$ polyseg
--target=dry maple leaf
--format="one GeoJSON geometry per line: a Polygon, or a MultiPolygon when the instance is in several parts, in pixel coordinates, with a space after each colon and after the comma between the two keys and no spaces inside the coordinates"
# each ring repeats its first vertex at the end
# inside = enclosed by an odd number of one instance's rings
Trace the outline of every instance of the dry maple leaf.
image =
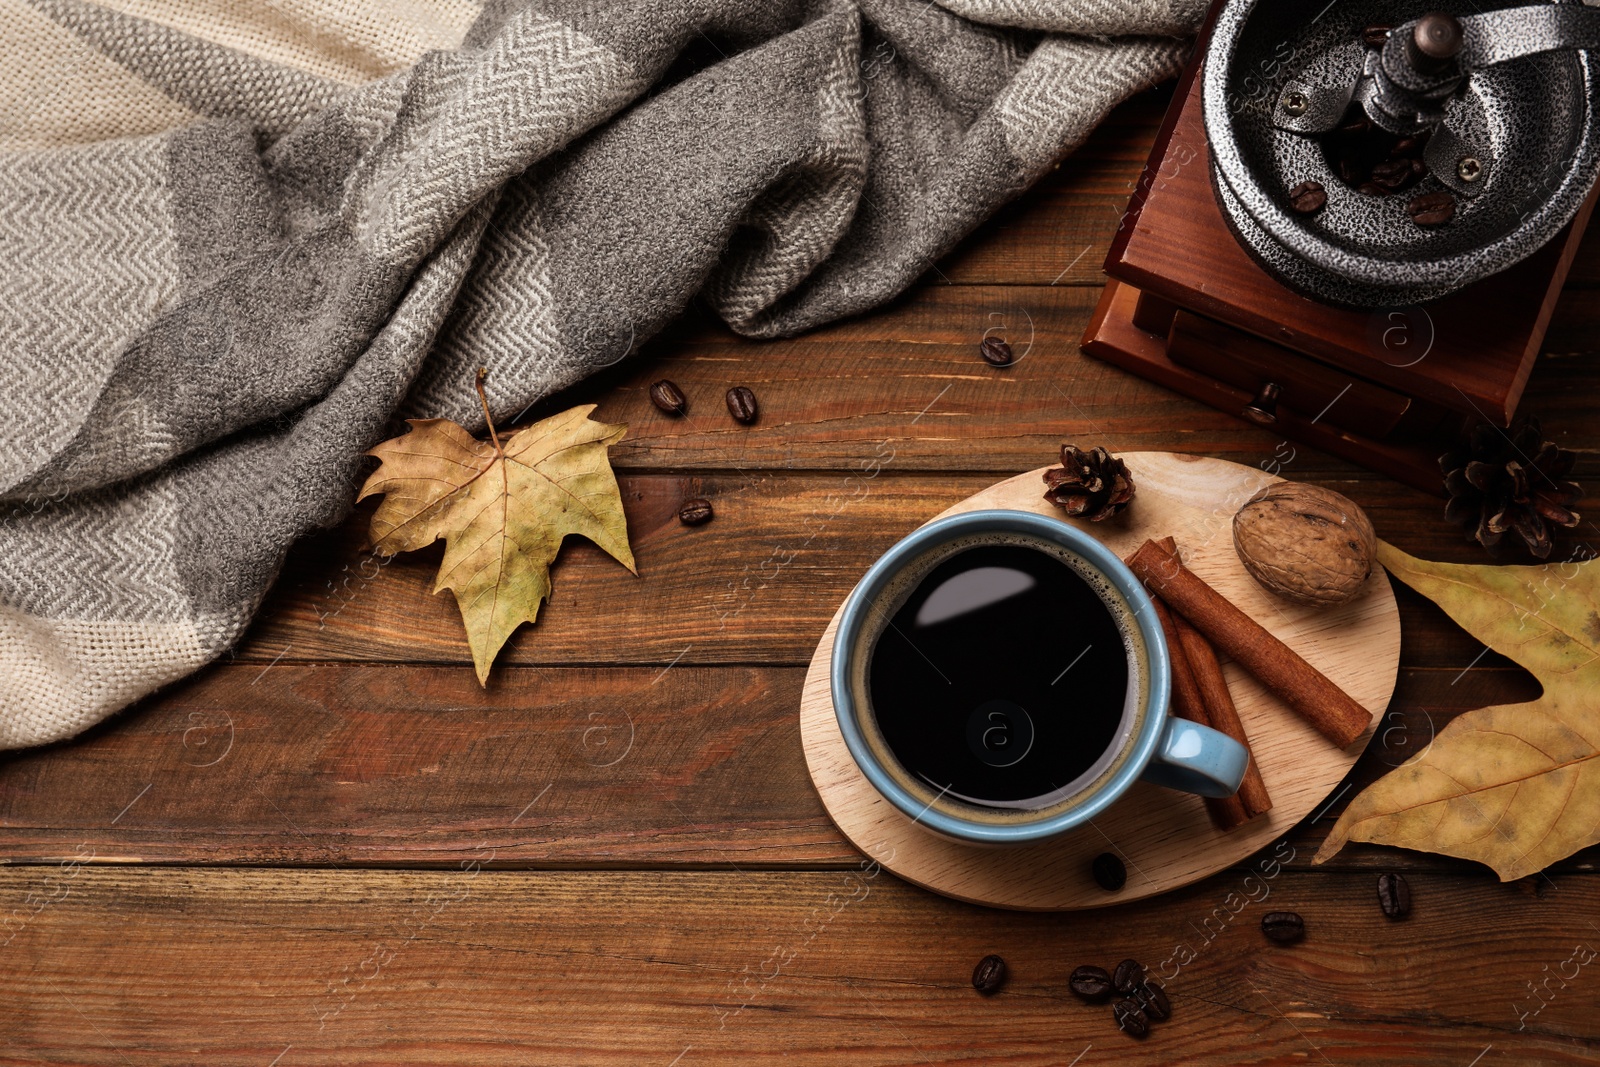
{"type": "MultiPolygon", "coordinates": [[[[596,405],[581,405],[500,438],[489,420],[490,442],[478,441],[458,424],[444,419],[409,420],[410,431],[369,451],[383,462],[366,482],[358,498],[385,495],[370,524],[373,549],[384,556],[419,549],[443,537],[446,549],[433,592],[452,589],[464,621],[479,681],[485,685],[490,666],[506,639],[524,622],[532,623],[551,588],[549,569],[566,534],[582,534],[634,572],[618,484],[607,460],[607,447],[622,439],[627,427],[597,423],[586,418],[596,405]]],[[[481,398],[483,372],[477,382],[481,398]]]]}
{"type": "Polygon", "coordinates": [[[1482,708],[1459,715],[1439,732],[1432,745],[1366,789],[1347,807],[1314,860],[1324,862],[1351,840],[1393,845],[1476,860],[1492,867],[1505,882],[1533,873],[1600,839],[1600,566],[1593,562],[1517,567],[1452,565],[1418,560],[1380,541],[1378,557],[1390,573],[1435,602],[1473,636],[1527,668],[1543,684],[1543,696],[1529,703],[1482,708]]]}

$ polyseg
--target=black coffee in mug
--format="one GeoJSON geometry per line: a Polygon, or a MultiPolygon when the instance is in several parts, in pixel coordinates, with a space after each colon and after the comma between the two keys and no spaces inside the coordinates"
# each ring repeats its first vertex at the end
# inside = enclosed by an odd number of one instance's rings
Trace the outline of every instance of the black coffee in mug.
{"type": "Polygon", "coordinates": [[[1124,602],[1086,562],[1062,547],[1022,534],[989,534],[944,545],[930,564],[910,567],[881,601],[888,619],[879,619],[865,677],[871,713],[883,743],[904,770],[944,797],[988,807],[1036,810],[1059,802],[1099,775],[1115,756],[1130,729],[1137,700],[1130,700],[1131,618],[1124,602]]]}

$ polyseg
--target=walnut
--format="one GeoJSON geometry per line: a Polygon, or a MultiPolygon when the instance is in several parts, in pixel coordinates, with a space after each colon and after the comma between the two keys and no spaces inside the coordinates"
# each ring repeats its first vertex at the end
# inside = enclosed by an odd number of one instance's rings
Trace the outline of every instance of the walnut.
{"type": "Polygon", "coordinates": [[[1282,481],[1259,492],[1240,509],[1233,521],[1234,542],[1239,557],[1251,575],[1268,590],[1298,603],[1321,605],[1345,603],[1357,596],[1372,570],[1377,541],[1371,522],[1356,504],[1338,493],[1312,485],[1282,481]]]}

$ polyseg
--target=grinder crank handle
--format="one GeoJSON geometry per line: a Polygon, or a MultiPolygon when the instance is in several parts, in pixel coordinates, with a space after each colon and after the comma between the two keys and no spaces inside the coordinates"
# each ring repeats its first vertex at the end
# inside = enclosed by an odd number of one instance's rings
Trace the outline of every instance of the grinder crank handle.
{"type": "Polygon", "coordinates": [[[1361,74],[1348,86],[1311,85],[1291,78],[1274,110],[1273,121],[1279,128],[1308,136],[1328,132],[1340,122],[1351,99],[1358,100],[1375,123],[1399,135],[1410,135],[1441,125],[1446,104],[1473,72],[1511,61],[1557,50],[1600,49],[1600,8],[1552,3],[1503,9],[1459,18],[1440,12],[1429,13],[1394,28],[1380,51],[1369,54],[1361,74]]]}
{"type": "Polygon", "coordinates": [[[1513,60],[1550,51],[1600,48],[1600,9],[1580,5],[1543,4],[1504,9],[1468,16],[1459,20],[1461,31],[1461,49],[1456,58],[1459,65],[1467,73],[1513,60]]]}
{"type": "Polygon", "coordinates": [[[1519,59],[1554,51],[1600,48],[1600,9],[1564,4],[1542,4],[1493,11],[1459,18],[1440,12],[1429,13],[1395,28],[1369,68],[1370,80],[1354,92],[1373,121],[1396,134],[1407,135],[1438,126],[1444,120],[1445,106],[1474,72],[1519,59]]]}

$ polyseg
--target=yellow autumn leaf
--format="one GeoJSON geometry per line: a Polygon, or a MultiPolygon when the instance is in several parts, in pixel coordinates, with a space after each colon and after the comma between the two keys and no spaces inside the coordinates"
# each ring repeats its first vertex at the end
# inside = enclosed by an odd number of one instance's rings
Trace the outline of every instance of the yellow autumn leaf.
{"type": "Polygon", "coordinates": [[[507,639],[524,622],[532,623],[551,588],[549,568],[568,533],[588,538],[634,572],[619,488],[607,459],[607,448],[622,439],[627,427],[594,422],[586,418],[596,405],[581,405],[500,438],[490,424],[491,441],[478,441],[457,423],[443,419],[411,420],[409,432],[369,451],[383,462],[365,483],[358,499],[380,494],[385,496],[371,520],[371,541],[382,556],[419,549],[443,537],[446,549],[433,592],[452,589],[464,621],[479,681],[485,685],[492,662],[507,639]]]}
{"type": "Polygon", "coordinates": [[[1461,714],[1440,731],[1431,746],[1363,791],[1346,809],[1315,858],[1320,864],[1352,840],[1385,844],[1476,860],[1492,867],[1504,882],[1534,873],[1600,839],[1600,564],[1590,562],[1514,567],[1441,564],[1419,560],[1380,541],[1378,557],[1391,574],[1435,602],[1475,638],[1530,670],[1544,687],[1540,699],[1527,703],[1483,708],[1461,714]]]}

